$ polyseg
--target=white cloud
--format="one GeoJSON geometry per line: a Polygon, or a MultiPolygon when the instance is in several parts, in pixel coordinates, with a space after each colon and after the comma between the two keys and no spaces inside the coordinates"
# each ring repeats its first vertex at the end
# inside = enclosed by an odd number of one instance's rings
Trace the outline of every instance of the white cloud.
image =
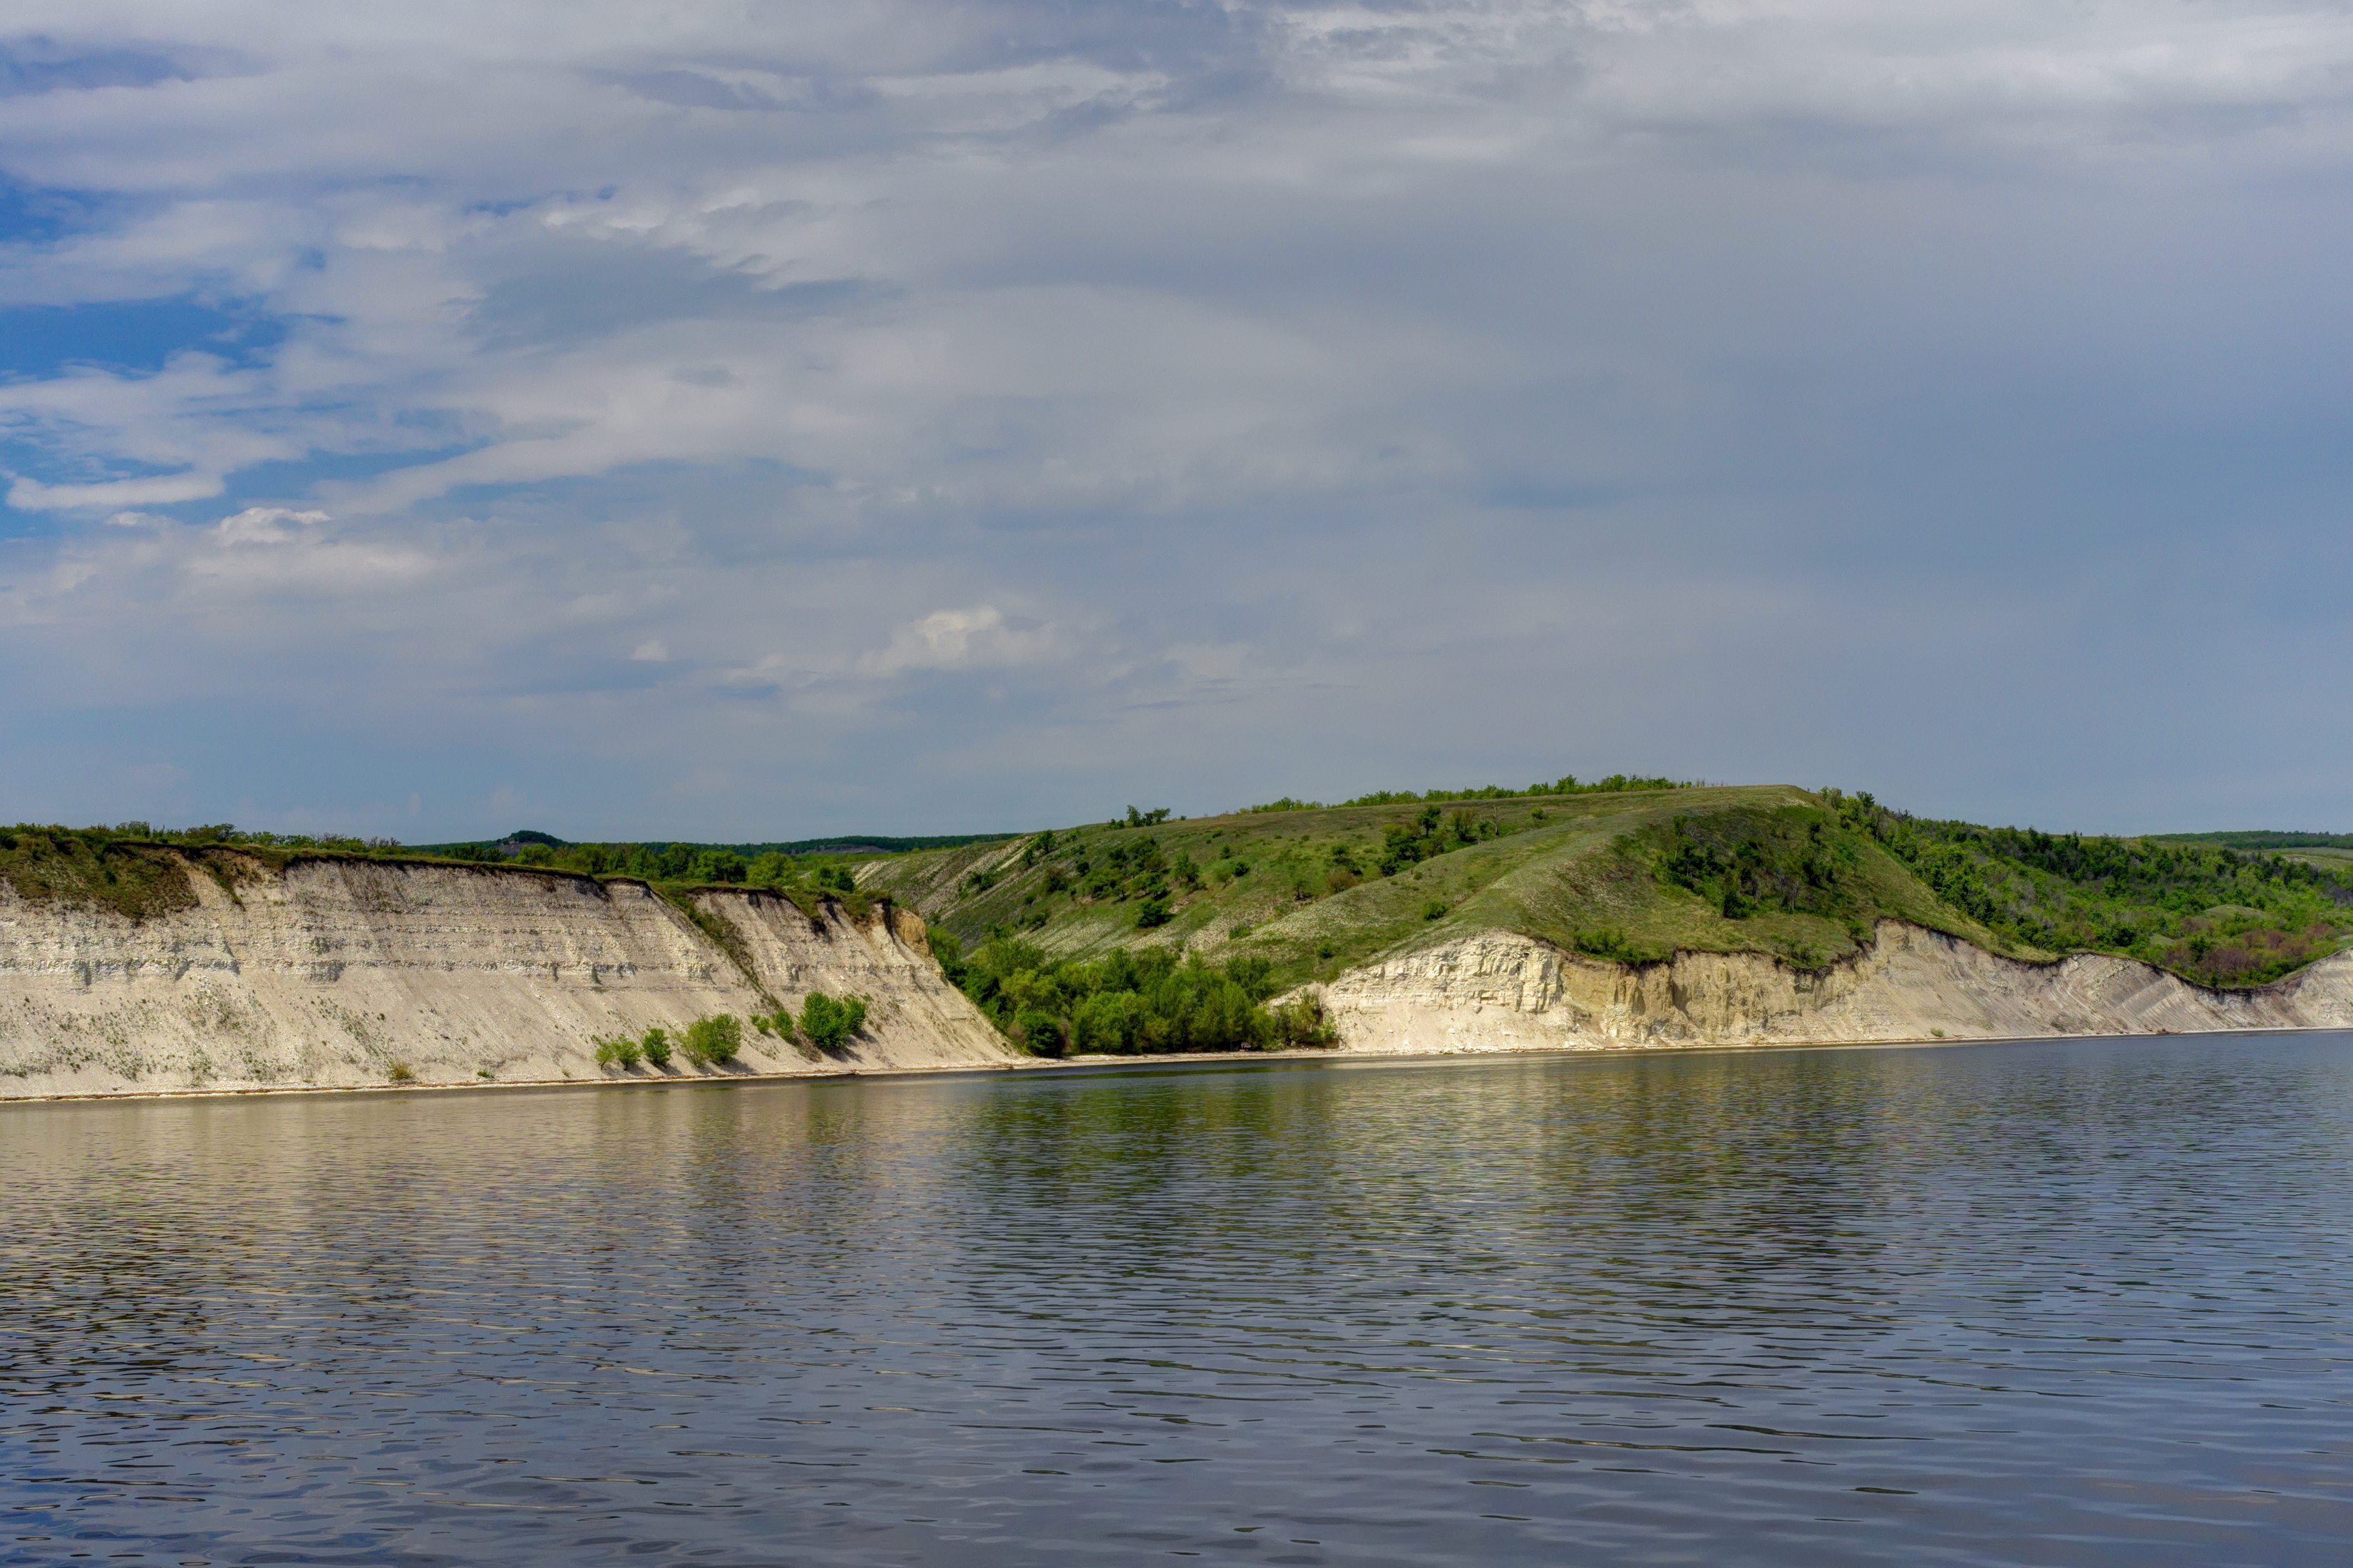
{"type": "Polygon", "coordinates": [[[20,510],[52,510],[166,504],[207,498],[219,494],[224,486],[219,474],[186,474],[79,484],[52,485],[14,476],[7,495],[7,504],[20,510]]]}
{"type": "Polygon", "coordinates": [[[298,537],[294,528],[306,528],[331,521],[328,513],[321,510],[298,510],[286,507],[252,507],[220,521],[216,527],[216,536],[222,545],[285,543],[298,537]]]}
{"type": "MultiPolygon", "coordinates": [[[[1605,655],[1559,608],[1651,648],[1655,716],[1777,667],[1799,687],[1825,666],[1776,666],[1776,628],[1836,620],[1859,574],[1930,552],[1920,575],[1989,593],[2007,536],[1939,555],[1941,529],[2030,534],[2037,552],[2098,523],[2094,553],[2192,534],[2120,498],[2149,468],[2116,454],[2172,454],[2226,426],[2252,449],[2340,403],[2352,19],[2341,7],[2276,0],[1676,0],[1124,7],[808,4],[657,14],[606,0],[555,7],[147,5],[22,0],[11,26],[176,62],[148,84],[0,99],[0,168],[15,182],[90,193],[86,227],[0,249],[0,303],[192,300],[260,321],[244,346],[24,374],[0,384],[10,502],[42,535],[0,554],[0,631],[87,704],[112,690],[248,693],[254,701],[349,717],[357,731],[414,702],[420,744],[578,759],[685,736],[741,795],[789,752],[803,786],[860,767],[981,758],[1010,777],[1131,752],[1268,754],[1310,732],[1532,736],[1505,686],[1605,655]],[[1692,586],[1743,561],[1757,578],[1811,563],[1808,591],[1692,586]],[[977,670],[1004,710],[966,725],[977,670]]],[[[2271,476],[2334,471],[2298,451],[2232,471],[2245,517],[2271,476]]],[[[437,782],[430,794],[480,811],[492,778],[437,782]]]]}
{"type": "Polygon", "coordinates": [[[1044,658],[1057,646],[1049,627],[1009,627],[1003,614],[994,605],[981,605],[966,608],[941,610],[894,629],[887,648],[861,657],[857,667],[863,675],[888,676],[917,671],[1010,667],[1044,658]]]}

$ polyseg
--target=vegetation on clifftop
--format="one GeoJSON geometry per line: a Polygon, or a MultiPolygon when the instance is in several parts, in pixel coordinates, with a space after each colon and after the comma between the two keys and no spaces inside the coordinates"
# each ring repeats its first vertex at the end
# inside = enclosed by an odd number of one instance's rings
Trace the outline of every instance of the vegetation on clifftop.
{"type": "Polygon", "coordinates": [[[1240,957],[1264,960],[1279,989],[1480,930],[1521,932],[1596,958],[1643,963],[1684,951],[1765,952],[1810,969],[1854,954],[1883,919],[1904,920],[2021,959],[2096,951],[2128,954],[2211,985],[2261,984],[2334,950],[2353,931],[2353,864],[2200,846],[1922,823],[1837,791],[1683,784],[1547,793],[1458,792],[1442,804],[1388,791],[1338,808],[1299,804],[1190,821],[1156,813],[994,844],[892,857],[860,868],[860,885],[886,889],[971,947],[1014,940],[1056,962],[1162,949],[1219,968],[1240,957]]]}
{"type": "Polygon", "coordinates": [[[2247,986],[2274,980],[2337,949],[2353,931],[2353,868],[2328,868],[2279,854],[2178,839],[2114,838],[1916,818],[1882,806],[1867,794],[1846,796],[1826,790],[1843,821],[1866,833],[1913,869],[1941,899],[2017,942],[2056,952],[2106,952],[2139,958],[2211,985],[2247,986]]]}
{"type": "Polygon", "coordinates": [[[181,858],[153,846],[124,841],[108,829],[69,830],[61,826],[18,826],[0,830],[0,874],[25,900],[51,900],[101,907],[135,921],[196,906],[198,901],[181,858]]]}

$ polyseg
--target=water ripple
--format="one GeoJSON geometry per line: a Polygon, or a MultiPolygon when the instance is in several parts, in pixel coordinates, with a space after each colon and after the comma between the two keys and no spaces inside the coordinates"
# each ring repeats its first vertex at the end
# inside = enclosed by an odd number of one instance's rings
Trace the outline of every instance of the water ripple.
{"type": "Polygon", "coordinates": [[[670,1089],[11,1107],[0,1110],[13,1221],[0,1243],[0,1564],[109,1559],[195,1564],[1088,1564],[1173,1554],[1271,1563],[2297,1564],[2343,1560],[2351,1545],[2353,1036],[1407,1063],[1303,1064],[670,1089]]]}

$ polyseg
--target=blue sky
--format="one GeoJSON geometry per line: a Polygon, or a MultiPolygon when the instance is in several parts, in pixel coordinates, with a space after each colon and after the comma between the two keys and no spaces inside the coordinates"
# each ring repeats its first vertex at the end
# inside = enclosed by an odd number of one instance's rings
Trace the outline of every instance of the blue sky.
{"type": "Polygon", "coordinates": [[[864,5],[315,7],[19,3],[0,47],[0,819],[211,821],[431,839],[535,826],[569,837],[744,838],[1033,826],[1160,804],[1193,815],[1269,798],[1631,771],[1862,788],[1920,812],[2097,830],[2353,826],[2342,672],[2352,667],[2353,298],[2341,282],[2353,222],[2353,18],[2338,5],[1837,3],[864,5]]]}

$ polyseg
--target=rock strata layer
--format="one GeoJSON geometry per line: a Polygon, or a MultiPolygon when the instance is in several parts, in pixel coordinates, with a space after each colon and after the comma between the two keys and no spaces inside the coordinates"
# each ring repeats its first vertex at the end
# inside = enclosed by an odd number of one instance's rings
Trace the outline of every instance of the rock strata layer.
{"type": "Polygon", "coordinates": [[[1486,931],[1366,965],[1323,988],[1347,1047],[1388,1052],[1984,1038],[2353,1026],[2353,952],[2337,954],[2266,988],[2212,991],[2127,958],[2084,954],[2045,964],[2011,960],[1905,922],[1881,921],[1870,948],[1846,963],[1804,971],[1763,954],[1679,953],[1670,960],[1636,965],[1589,959],[1510,931],[1486,931]]]}
{"type": "Polygon", "coordinates": [[[869,1023],[839,1055],[824,1058],[744,1025],[744,1054],[730,1072],[972,1066],[1006,1061],[1012,1056],[987,1020],[938,972],[918,916],[879,903],[861,920],[832,902],[813,917],[772,893],[731,890],[696,894],[693,919],[643,884],[518,869],[315,859],[278,868],[213,851],[184,865],[196,905],[135,921],[106,910],[22,897],[0,881],[0,1097],[163,1091],[659,1076],[596,1067],[595,1037],[671,1030],[723,1012],[744,1021],[818,992],[870,998],[869,1023]]]}

